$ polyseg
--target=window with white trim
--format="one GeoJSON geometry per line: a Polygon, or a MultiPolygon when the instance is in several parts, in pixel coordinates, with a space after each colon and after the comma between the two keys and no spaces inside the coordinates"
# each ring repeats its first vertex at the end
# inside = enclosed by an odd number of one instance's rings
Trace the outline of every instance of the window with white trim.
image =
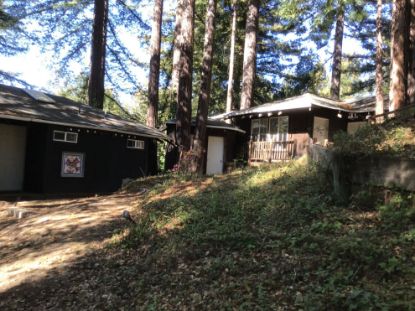
{"type": "Polygon", "coordinates": [[[127,141],[127,148],[132,149],[144,149],[144,141],[141,140],[129,139],[127,141]]]}
{"type": "Polygon", "coordinates": [[[265,141],[266,139],[267,134],[268,130],[268,121],[267,117],[262,119],[253,119],[251,122],[251,140],[256,141],[265,141]]]}
{"type": "Polygon", "coordinates": [[[55,130],[54,132],[53,130],[53,141],[61,142],[74,143],[76,144],[78,140],[78,133],[71,132],[59,131],[55,130]]]}
{"type": "Polygon", "coordinates": [[[287,141],[288,139],[288,131],[289,117],[287,116],[278,116],[280,117],[276,117],[270,118],[269,131],[270,136],[270,140],[275,141],[287,141]]]}
{"type": "Polygon", "coordinates": [[[278,117],[255,119],[251,120],[251,141],[288,141],[289,116],[278,116],[278,117]]]}

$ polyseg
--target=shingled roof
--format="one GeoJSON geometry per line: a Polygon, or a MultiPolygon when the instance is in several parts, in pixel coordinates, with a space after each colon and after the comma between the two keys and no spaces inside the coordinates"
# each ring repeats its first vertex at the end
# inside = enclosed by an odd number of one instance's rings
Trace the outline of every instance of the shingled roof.
{"type": "Polygon", "coordinates": [[[0,84],[0,119],[10,119],[36,123],[51,124],[66,126],[113,132],[152,138],[162,140],[170,140],[170,138],[159,130],[148,127],[135,121],[129,120],[77,102],[71,100],[63,97],[38,92],[34,92],[42,96],[36,96],[30,95],[30,91],[0,84]]]}
{"type": "Polygon", "coordinates": [[[329,109],[352,113],[367,113],[375,111],[375,104],[376,100],[374,96],[365,97],[352,99],[353,100],[345,101],[335,100],[319,96],[309,93],[305,93],[305,94],[298,96],[272,102],[242,110],[234,111],[210,117],[215,120],[227,119],[239,116],[282,111],[302,109],[309,109],[313,107],[321,107],[329,109]]]}

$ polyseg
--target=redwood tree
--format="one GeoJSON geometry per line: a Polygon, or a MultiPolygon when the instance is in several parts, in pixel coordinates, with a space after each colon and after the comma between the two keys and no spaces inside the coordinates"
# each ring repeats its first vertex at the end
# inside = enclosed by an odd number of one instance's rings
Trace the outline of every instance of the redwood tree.
{"type": "Polygon", "coordinates": [[[208,115],[208,110],[210,98],[211,87],[213,52],[213,45],[214,31],[215,27],[214,23],[216,11],[216,0],[209,0],[207,9],[205,27],[204,48],[202,66],[202,70],[201,85],[199,95],[198,109],[196,121],[196,128],[192,148],[193,154],[191,166],[190,168],[191,172],[202,174],[204,165],[204,156],[206,152],[206,131],[208,115]]]}
{"type": "Polygon", "coordinates": [[[377,0],[377,8],[376,31],[376,44],[377,42],[376,49],[376,115],[383,114],[384,112],[384,105],[383,82],[383,49],[382,44],[383,46],[382,31],[382,0],[377,0]]]}
{"type": "Polygon", "coordinates": [[[389,110],[391,111],[402,108],[404,106],[406,98],[407,75],[406,71],[405,52],[406,43],[408,36],[406,24],[407,19],[406,16],[406,0],[394,0],[393,5],[392,28],[391,32],[392,36],[391,51],[391,76],[390,99],[390,105],[389,110]]]}
{"type": "Polygon", "coordinates": [[[256,70],[256,53],[257,37],[259,14],[259,0],[250,0],[248,9],[246,25],[245,36],[244,56],[243,67],[243,73],[242,84],[240,110],[250,108],[252,104],[254,82],[255,78],[256,70]]]}
{"type": "Polygon", "coordinates": [[[183,10],[182,12],[180,36],[182,40],[179,40],[180,59],[179,66],[179,80],[177,100],[176,125],[176,143],[181,147],[182,154],[180,162],[182,163],[183,155],[190,150],[191,144],[190,136],[191,124],[191,119],[192,83],[193,51],[194,9],[195,5],[195,0],[181,0],[183,10]]]}
{"type": "Polygon", "coordinates": [[[343,39],[344,31],[344,13],[345,15],[343,3],[340,0],[339,6],[337,12],[337,18],[335,34],[334,43],[333,61],[332,68],[331,90],[330,91],[331,97],[334,99],[339,99],[340,97],[341,74],[342,58],[343,39]]]}
{"type": "Polygon", "coordinates": [[[408,19],[407,23],[408,31],[408,53],[407,64],[408,62],[407,69],[408,73],[407,84],[407,90],[408,104],[415,104],[415,0],[408,0],[408,19]]]}
{"type": "Polygon", "coordinates": [[[229,71],[227,91],[226,104],[226,111],[227,113],[232,111],[233,99],[234,77],[235,54],[236,36],[237,13],[236,0],[232,0],[232,10],[233,10],[232,14],[231,37],[231,43],[229,61],[229,71]]]}
{"type": "Polygon", "coordinates": [[[184,1],[182,0],[178,0],[177,2],[176,15],[174,35],[173,51],[172,70],[172,76],[170,84],[171,89],[173,92],[173,96],[176,97],[178,92],[179,79],[180,51],[181,30],[182,17],[183,13],[184,1]]]}
{"type": "Polygon", "coordinates": [[[105,69],[106,47],[108,16],[108,10],[109,0],[95,0],[93,30],[91,52],[91,60],[88,90],[88,95],[89,105],[103,110],[105,88],[104,84],[105,78],[105,69]]]}
{"type": "Polygon", "coordinates": [[[148,95],[149,103],[147,115],[147,125],[151,127],[156,127],[158,122],[157,117],[158,113],[159,91],[160,62],[161,33],[162,18],[163,10],[163,0],[155,0],[153,16],[152,34],[151,38],[150,55],[150,68],[148,90],[148,95]]]}

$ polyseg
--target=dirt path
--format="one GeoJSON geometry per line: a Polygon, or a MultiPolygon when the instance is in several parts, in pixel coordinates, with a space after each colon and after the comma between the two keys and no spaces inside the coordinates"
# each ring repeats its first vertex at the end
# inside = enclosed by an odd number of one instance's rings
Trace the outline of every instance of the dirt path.
{"type": "Polygon", "coordinates": [[[55,274],[76,262],[81,258],[99,248],[114,232],[123,228],[128,225],[126,221],[120,217],[123,210],[129,210],[137,203],[138,197],[137,193],[119,193],[111,195],[90,197],[77,199],[62,199],[23,201],[13,204],[0,202],[0,294],[12,290],[16,286],[35,283],[39,280],[53,278],[55,274]],[[11,206],[15,206],[29,210],[32,215],[19,220],[8,215],[7,210],[11,206]]]}

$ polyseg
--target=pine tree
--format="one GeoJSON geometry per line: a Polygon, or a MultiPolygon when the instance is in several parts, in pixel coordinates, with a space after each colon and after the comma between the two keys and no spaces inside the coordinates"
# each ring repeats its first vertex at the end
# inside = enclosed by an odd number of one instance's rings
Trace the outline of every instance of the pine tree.
{"type": "MultiPolygon", "coordinates": [[[[41,29],[34,34],[41,49],[52,51],[55,57],[50,62],[62,78],[74,77],[71,64],[74,63],[83,64],[87,52],[91,46],[91,40],[94,23],[94,17],[95,1],[33,0],[29,1],[9,0],[8,3],[12,3],[11,7],[24,19],[26,26],[25,30],[30,33],[29,25],[33,22],[37,23],[41,29]]],[[[133,74],[138,67],[143,65],[132,52],[123,42],[120,36],[124,29],[133,29],[139,37],[150,28],[142,21],[138,8],[142,0],[121,0],[113,1],[105,0],[108,5],[107,28],[105,62],[105,79],[106,86],[126,92],[133,92],[137,90],[136,76],[133,74]]]]}
{"type": "Polygon", "coordinates": [[[158,123],[159,88],[160,64],[161,35],[161,31],[163,10],[163,0],[155,0],[154,8],[153,21],[152,35],[151,39],[150,56],[150,68],[148,89],[148,93],[149,103],[147,117],[147,125],[151,127],[156,127],[158,123]]]}
{"type": "MultiPolygon", "coordinates": [[[[22,28],[21,21],[25,15],[20,9],[20,5],[5,5],[3,0],[0,0],[0,55],[5,56],[12,56],[26,51],[28,44],[36,41],[32,34],[26,31],[22,28]]],[[[23,80],[19,79],[18,74],[1,70],[0,71],[0,81],[6,81],[12,83],[16,83],[28,87],[29,85],[23,80]]]]}

